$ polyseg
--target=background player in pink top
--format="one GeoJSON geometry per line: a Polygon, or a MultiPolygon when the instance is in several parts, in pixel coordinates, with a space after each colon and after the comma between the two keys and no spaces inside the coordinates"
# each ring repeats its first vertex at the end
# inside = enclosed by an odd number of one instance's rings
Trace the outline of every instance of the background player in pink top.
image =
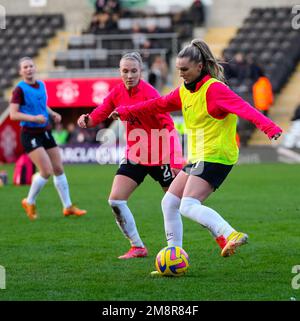
{"type": "MultiPolygon", "coordinates": [[[[134,218],[127,204],[128,199],[138,185],[142,183],[144,179],[148,174],[154,179],[159,182],[163,190],[167,191],[173,179],[182,167],[182,155],[180,141],[174,128],[174,124],[169,114],[164,114],[158,113],[154,115],[146,115],[138,119],[132,118],[126,125],[126,131],[127,141],[125,162],[122,162],[115,176],[108,202],[112,208],[117,223],[124,235],[130,240],[131,246],[130,250],[118,258],[125,259],[147,256],[147,250],[139,235],[134,218]],[[151,131],[154,129],[162,130],[164,134],[170,134],[168,142],[169,148],[165,146],[157,150],[155,145],[151,139],[151,131]],[[144,132],[146,139],[145,143],[138,147],[141,147],[138,153],[132,152],[137,141],[128,136],[135,131],[141,139],[144,132]]],[[[115,87],[98,107],[90,114],[84,114],[80,116],[77,123],[81,128],[92,127],[107,119],[113,110],[120,105],[130,105],[153,98],[159,97],[159,93],[149,84],[141,79],[142,69],[142,59],[138,52],[132,52],[124,55],[120,61],[120,73],[123,82],[115,87]]]]}
{"type": "Polygon", "coordinates": [[[214,210],[202,204],[223,182],[238,159],[238,149],[235,138],[237,119],[236,115],[251,121],[271,139],[277,139],[281,134],[282,130],[273,122],[250,105],[226,86],[222,66],[218,64],[206,43],[201,40],[195,39],[178,53],[176,65],[184,82],[181,86],[165,96],[131,106],[121,106],[114,111],[111,116],[115,119],[119,117],[124,120],[134,117],[142,117],[154,113],[169,112],[181,109],[185,119],[186,128],[190,130],[188,140],[193,142],[194,136],[193,129],[203,130],[204,143],[202,147],[205,153],[198,152],[196,144],[192,145],[191,161],[176,177],[162,201],[162,205],[168,246],[182,246],[182,225],[180,213],[207,228],[212,234],[222,249],[220,254],[224,257],[234,254],[237,247],[246,243],[248,238],[247,234],[237,231],[214,210]]]}

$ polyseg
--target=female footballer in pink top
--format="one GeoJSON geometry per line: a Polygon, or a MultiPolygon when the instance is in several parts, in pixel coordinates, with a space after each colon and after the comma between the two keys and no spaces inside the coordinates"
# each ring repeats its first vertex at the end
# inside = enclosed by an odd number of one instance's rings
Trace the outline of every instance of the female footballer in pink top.
{"type": "Polygon", "coordinates": [[[189,152],[189,163],[176,177],[162,200],[162,206],[168,246],[182,246],[182,225],[180,213],[207,228],[212,234],[221,248],[221,256],[226,257],[232,255],[237,247],[246,243],[248,238],[247,234],[237,231],[214,210],[202,204],[223,182],[238,159],[238,149],[236,141],[236,135],[237,115],[252,122],[271,139],[276,139],[281,135],[282,129],[238,96],[226,86],[222,67],[218,63],[205,42],[196,39],[180,51],[177,57],[176,66],[184,82],[181,86],[165,96],[153,99],[147,102],[142,102],[133,106],[122,106],[118,108],[111,114],[111,118],[126,120],[134,117],[138,119],[152,114],[182,110],[188,134],[189,152]]]}
{"type": "MultiPolygon", "coordinates": [[[[124,235],[130,240],[131,248],[128,252],[118,258],[123,259],[127,259],[147,256],[147,250],[139,235],[134,218],[127,204],[128,199],[138,185],[142,183],[144,179],[148,174],[154,179],[159,182],[164,191],[167,191],[173,179],[182,167],[182,157],[181,146],[170,115],[165,113],[157,113],[154,115],[145,115],[137,119],[132,117],[126,125],[126,131],[127,141],[125,162],[122,162],[115,176],[108,202],[112,208],[117,223],[124,235]],[[161,137],[168,137],[167,147],[165,143],[160,149],[153,139],[159,132],[152,133],[155,129],[161,131],[161,137]],[[137,144],[135,137],[144,141],[139,146],[139,150],[135,153],[137,144]]],[[[102,122],[120,105],[131,105],[143,101],[159,97],[159,93],[152,86],[141,79],[142,67],[142,60],[140,55],[136,52],[124,54],[120,61],[120,73],[123,82],[115,87],[98,107],[90,114],[84,114],[80,116],[77,123],[81,128],[92,127],[102,122]]]]}

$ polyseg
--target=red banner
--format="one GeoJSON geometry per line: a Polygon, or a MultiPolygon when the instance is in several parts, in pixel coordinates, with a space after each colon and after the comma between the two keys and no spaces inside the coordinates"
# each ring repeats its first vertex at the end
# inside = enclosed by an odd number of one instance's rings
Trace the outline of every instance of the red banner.
{"type": "Polygon", "coordinates": [[[11,121],[8,116],[0,125],[0,162],[9,163],[15,162],[19,156],[23,152],[23,148],[20,142],[20,127],[19,122],[11,121]]]}
{"type": "MultiPolygon", "coordinates": [[[[89,78],[87,79],[50,79],[44,80],[47,89],[48,101],[47,103],[49,107],[53,107],[57,108],[62,107],[68,107],[72,108],[77,107],[94,107],[100,104],[112,88],[121,82],[121,79],[117,78],[89,78]]],[[[20,127],[19,122],[11,121],[7,114],[4,121],[0,125],[0,162],[8,163],[15,162],[18,157],[23,151],[20,141],[20,127]]]]}
{"type": "Polygon", "coordinates": [[[57,108],[58,107],[94,107],[100,104],[109,92],[113,87],[121,82],[121,78],[87,78],[83,79],[50,79],[44,80],[47,89],[48,101],[48,106],[57,108]]]}

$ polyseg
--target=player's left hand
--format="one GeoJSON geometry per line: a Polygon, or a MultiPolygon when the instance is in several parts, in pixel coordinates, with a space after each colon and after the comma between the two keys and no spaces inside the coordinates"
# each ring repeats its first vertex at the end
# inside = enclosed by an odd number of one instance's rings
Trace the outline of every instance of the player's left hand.
{"type": "Polygon", "coordinates": [[[275,134],[272,138],[271,136],[271,140],[276,140],[281,136],[282,132],[275,134]]]}
{"type": "Polygon", "coordinates": [[[182,169],[175,168],[171,168],[172,176],[174,179],[176,177],[181,170],[182,169]]]}
{"type": "Polygon", "coordinates": [[[120,117],[119,113],[117,111],[113,111],[108,117],[109,118],[111,118],[115,120],[118,120],[120,117]]]}
{"type": "Polygon", "coordinates": [[[55,112],[52,112],[51,116],[52,116],[54,122],[56,123],[60,123],[62,119],[61,115],[55,112]]]}

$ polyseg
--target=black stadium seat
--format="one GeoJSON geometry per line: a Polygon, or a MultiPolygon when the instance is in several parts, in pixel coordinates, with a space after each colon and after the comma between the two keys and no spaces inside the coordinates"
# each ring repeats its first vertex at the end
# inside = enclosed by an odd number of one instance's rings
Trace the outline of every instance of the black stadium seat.
{"type": "Polygon", "coordinates": [[[258,40],[253,44],[252,48],[252,52],[261,52],[265,49],[265,45],[266,46],[264,41],[262,40],[258,40]]]}
{"type": "Polygon", "coordinates": [[[32,40],[26,33],[26,37],[25,35],[22,39],[19,40],[19,45],[23,48],[29,47],[27,46],[31,45],[32,41],[32,40]]]}
{"type": "Polygon", "coordinates": [[[254,30],[250,32],[246,35],[245,34],[245,38],[249,41],[255,42],[256,40],[256,38],[257,40],[259,36],[257,31],[254,30]]]}
{"type": "Polygon", "coordinates": [[[6,39],[4,38],[0,38],[0,49],[6,48],[5,47],[6,43],[6,39]]]}
{"type": "Polygon", "coordinates": [[[42,29],[49,25],[49,19],[47,19],[47,17],[42,16],[38,18],[36,22],[36,26],[42,29]]]}
{"type": "Polygon", "coordinates": [[[4,30],[0,30],[1,37],[3,37],[7,39],[11,39],[13,36],[14,38],[15,30],[14,28],[10,28],[8,27],[4,30]]]}
{"type": "Polygon", "coordinates": [[[49,24],[52,28],[56,30],[64,27],[64,20],[63,15],[59,14],[55,15],[51,15],[50,18],[49,24]]]}
{"type": "Polygon", "coordinates": [[[48,39],[54,36],[55,32],[55,30],[50,27],[47,27],[47,26],[43,28],[40,32],[41,36],[46,39],[48,39]]]}
{"type": "Polygon", "coordinates": [[[31,28],[36,25],[37,21],[37,17],[33,16],[29,16],[27,20],[26,18],[26,23],[25,27],[27,28],[31,28]]]}
{"type": "Polygon", "coordinates": [[[23,50],[23,55],[25,56],[34,57],[38,54],[38,50],[39,48],[35,46],[31,46],[26,48],[23,50]]]}
{"type": "Polygon", "coordinates": [[[279,50],[279,49],[283,49],[282,47],[282,43],[279,42],[274,40],[270,40],[272,41],[268,42],[266,46],[268,50],[269,50],[274,53],[275,52],[279,50]]]}
{"type": "Polygon", "coordinates": [[[17,46],[13,48],[10,52],[11,57],[15,58],[14,59],[14,60],[18,60],[25,54],[23,53],[24,51],[21,47],[17,46]]]}
{"type": "Polygon", "coordinates": [[[45,46],[46,46],[47,42],[47,39],[41,36],[37,36],[39,37],[35,37],[31,39],[32,41],[32,46],[37,46],[35,47],[41,48],[45,46]]]}
{"type": "Polygon", "coordinates": [[[280,42],[284,40],[285,38],[286,40],[287,34],[287,33],[281,30],[279,30],[274,33],[272,33],[272,39],[277,41],[280,42]]]}
{"type": "Polygon", "coordinates": [[[270,24],[269,23],[269,22],[261,20],[259,21],[255,24],[255,25],[253,29],[258,30],[256,31],[261,31],[261,32],[267,29],[269,29],[270,24]]]}
{"type": "Polygon", "coordinates": [[[7,75],[8,73],[9,78],[14,78],[18,76],[19,75],[19,71],[17,67],[18,66],[13,66],[7,70],[7,75]]]}
{"type": "Polygon", "coordinates": [[[0,91],[9,87],[13,84],[13,79],[18,77],[18,69],[17,65],[19,57],[26,56],[35,57],[38,53],[39,49],[46,45],[49,38],[53,36],[58,29],[63,26],[64,22],[63,15],[51,14],[53,15],[43,15],[40,14],[36,15],[6,15],[6,29],[0,29],[0,70],[4,70],[1,72],[0,85],[0,91]]]}
{"type": "Polygon", "coordinates": [[[246,41],[242,43],[241,44],[239,48],[239,51],[242,52],[242,53],[247,55],[251,50],[252,48],[252,44],[249,42],[246,41]]]}
{"type": "Polygon", "coordinates": [[[274,18],[274,13],[270,12],[271,11],[267,11],[263,13],[259,19],[261,19],[267,22],[269,22],[273,20],[274,18]]]}
{"type": "Polygon", "coordinates": [[[0,87],[1,89],[5,89],[9,88],[12,84],[12,78],[11,78],[7,76],[4,78],[5,77],[1,78],[0,79],[0,87]]]}
{"type": "Polygon", "coordinates": [[[263,32],[259,34],[257,33],[256,32],[257,38],[255,39],[261,39],[265,42],[271,41],[274,36],[274,32],[273,32],[270,30],[264,30],[263,32]]]}
{"type": "MultiPolygon", "coordinates": [[[[257,64],[264,69],[266,74],[270,79],[275,93],[279,92],[285,84],[299,62],[300,58],[300,30],[293,30],[291,21],[294,18],[291,7],[269,7],[265,8],[253,8],[235,36],[230,41],[227,47],[223,52],[225,59],[230,62],[233,60],[235,54],[239,52],[243,53],[247,59],[249,57],[257,64]]],[[[240,82],[237,79],[233,78],[228,80],[233,89],[243,97],[251,97],[252,89],[251,83],[247,84],[247,80],[240,82]]],[[[242,121],[239,125],[239,130],[246,129],[242,135],[245,142],[251,135],[251,130],[242,121]]]]}
{"type": "MultiPolygon", "coordinates": [[[[295,66],[300,57],[300,30],[293,30],[291,24],[292,16],[290,7],[280,7],[276,8],[270,7],[265,8],[253,8],[236,35],[230,42],[228,48],[224,51],[230,60],[236,52],[242,52],[254,56],[258,59],[258,63],[262,63],[264,67],[274,74],[275,72],[274,66],[267,68],[271,63],[282,64],[282,68],[286,70],[282,72],[281,81],[277,81],[277,84],[281,83],[283,79],[287,80],[286,75],[291,72],[291,65],[295,66]]],[[[281,88],[277,86],[274,88],[277,93],[281,88]]]]}
{"type": "Polygon", "coordinates": [[[264,51],[260,54],[259,59],[264,65],[267,64],[269,64],[272,60],[273,55],[272,51],[264,50],[266,51],[264,51]]]}
{"type": "Polygon", "coordinates": [[[15,36],[20,39],[23,39],[28,33],[28,31],[26,27],[22,26],[15,32],[15,36]]]}
{"type": "Polygon", "coordinates": [[[17,47],[19,42],[18,38],[12,38],[8,40],[7,39],[6,45],[11,48],[17,47]]]}
{"type": "Polygon", "coordinates": [[[16,17],[13,21],[12,25],[10,26],[17,30],[18,29],[24,26],[25,22],[25,20],[21,15],[20,17],[16,17]]]}

